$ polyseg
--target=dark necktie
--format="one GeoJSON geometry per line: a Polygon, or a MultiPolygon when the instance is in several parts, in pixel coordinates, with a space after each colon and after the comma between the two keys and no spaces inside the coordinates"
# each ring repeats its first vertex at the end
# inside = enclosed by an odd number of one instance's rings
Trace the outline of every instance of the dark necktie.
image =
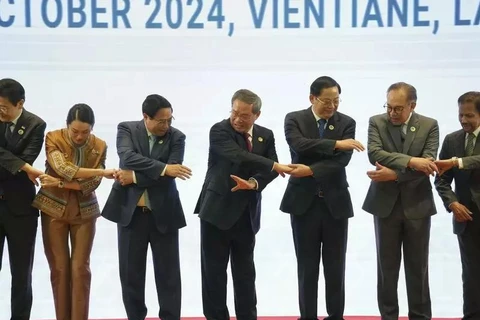
{"type": "Polygon", "coordinates": [[[324,133],[325,129],[325,126],[327,122],[327,120],[323,119],[319,119],[318,122],[319,128],[318,126],[319,134],[320,138],[323,138],[324,133]]]}
{"type": "Polygon", "coordinates": [[[6,122],[5,125],[5,137],[7,141],[9,141],[12,135],[12,130],[11,128],[14,124],[11,122],[6,122]]]}
{"type": "Polygon", "coordinates": [[[473,154],[474,148],[474,144],[475,136],[473,133],[469,133],[467,137],[467,143],[465,148],[465,152],[466,156],[470,156],[473,154]]]}
{"type": "Polygon", "coordinates": [[[252,152],[252,144],[250,140],[250,135],[247,131],[245,134],[244,132],[244,137],[246,142],[248,151],[251,152],[252,152]]]}
{"type": "Polygon", "coordinates": [[[402,144],[405,141],[406,133],[405,134],[403,129],[405,125],[406,126],[405,124],[401,124],[403,125],[399,126],[400,133],[402,144]]]}

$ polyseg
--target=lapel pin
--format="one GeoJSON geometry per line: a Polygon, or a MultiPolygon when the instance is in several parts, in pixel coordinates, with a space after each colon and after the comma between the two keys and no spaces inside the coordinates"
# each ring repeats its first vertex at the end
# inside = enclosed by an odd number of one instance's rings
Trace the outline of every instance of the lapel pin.
{"type": "Polygon", "coordinates": [[[334,130],[334,126],[333,125],[329,125],[328,129],[329,127],[329,130],[334,130]]]}
{"type": "Polygon", "coordinates": [[[258,141],[261,142],[263,142],[263,138],[262,137],[258,137],[258,141]]]}
{"type": "Polygon", "coordinates": [[[410,126],[410,131],[413,132],[417,131],[416,130],[416,128],[412,126],[411,128],[410,126]]]}
{"type": "Polygon", "coordinates": [[[163,144],[163,140],[159,140],[158,144],[159,142],[159,144],[163,144]]]}
{"type": "Polygon", "coordinates": [[[24,130],[20,129],[19,128],[18,133],[19,135],[23,135],[24,134],[24,130]]]}

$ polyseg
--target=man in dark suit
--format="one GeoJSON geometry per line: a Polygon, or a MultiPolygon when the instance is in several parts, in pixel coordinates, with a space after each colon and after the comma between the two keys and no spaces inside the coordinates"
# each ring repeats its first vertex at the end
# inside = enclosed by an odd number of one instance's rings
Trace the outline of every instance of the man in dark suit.
{"type": "Polygon", "coordinates": [[[377,169],[366,173],[372,180],[362,209],[374,215],[374,222],[377,250],[377,300],[382,319],[398,319],[399,313],[397,287],[403,246],[404,261],[409,311],[409,319],[431,319],[431,305],[428,274],[428,259],[431,218],[436,212],[429,175],[439,171],[434,163],[439,145],[439,130],[437,121],[414,112],[417,99],[416,89],[410,84],[401,82],[390,85],[387,92],[386,113],[370,117],[368,132],[368,156],[371,163],[377,169]]]}
{"type": "Polygon", "coordinates": [[[34,182],[43,172],[32,167],[42,148],[46,124],[43,120],[23,108],[25,100],[25,91],[22,85],[13,79],[0,79],[0,117],[2,134],[0,136],[0,270],[5,240],[7,240],[12,281],[11,294],[11,320],[24,320],[29,319],[32,305],[32,273],[38,218],[38,210],[31,206],[36,192],[34,182]]]}
{"type": "Polygon", "coordinates": [[[480,156],[480,143],[478,143],[478,136],[480,132],[480,92],[468,92],[458,97],[459,117],[462,129],[449,134],[445,138],[439,156],[440,161],[451,162],[455,167],[446,171],[441,175],[437,175],[435,179],[435,185],[447,211],[453,213],[453,231],[457,235],[460,251],[462,266],[463,296],[463,319],[480,319],[480,277],[479,273],[480,267],[480,165],[473,166],[474,160],[480,156]],[[452,180],[455,180],[455,193],[452,189],[452,180]]]}
{"type": "Polygon", "coordinates": [[[118,224],[118,241],[120,276],[124,304],[129,320],[144,320],[147,314],[147,310],[144,299],[145,291],[146,261],[148,245],[151,245],[158,300],[160,305],[159,318],[163,320],[179,320],[181,313],[181,281],[179,257],[179,229],[187,225],[174,178],[186,179],[190,177],[192,171],[187,167],[182,165],[185,151],[185,135],[179,130],[171,126],[173,109],[169,101],[160,95],[153,94],[146,97],[142,107],[143,119],[139,121],[123,122],[118,125],[117,140],[117,152],[119,156],[121,170],[116,173],[116,179],[102,213],[103,217],[118,224]]]}
{"type": "Polygon", "coordinates": [[[352,150],[364,151],[362,144],[354,139],[356,124],[353,119],[337,111],[340,102],[341,86],[331,77],[323,76],[316,79],[310,86],[310,108],[289,113],[285,118],[285,133],[292,159],[291,167],[295,168],[292,172],[280,207],[281,211],[291,214],[291,221],[297,261],[300,319],[317,319],[318,283],[320,258],[323,254],[324,273],[326,288],[326,307],[328,315],[327,319],[343,319],[345,300],[344,284],[348,226],[348,218],[353,217],[353,211],[345,169],[352,157],[352,150]]]}
{"type": "Polygon", "coordinates": [[[207,174],[195,211],[201,220],[201,252],[203,308],[205,317],[209,320],[229,320],[229,312],[226,304],[227,274],[226,269],[230,257],[234,289],[236,318],[240,320],[257,319],[256,305],[255,272],[253,253],[255,244],[255,236],[260,227],[261,199],[261,191],[280,174],[291,170],[288,166],[277,163],[277,157],[273,132],[266,128],[253,123],[260,116],[261,100],[254,92],[243,89],[236,92],[232,98],[231,118],[217,123],[210,129],[210,143],[207,174]]]}

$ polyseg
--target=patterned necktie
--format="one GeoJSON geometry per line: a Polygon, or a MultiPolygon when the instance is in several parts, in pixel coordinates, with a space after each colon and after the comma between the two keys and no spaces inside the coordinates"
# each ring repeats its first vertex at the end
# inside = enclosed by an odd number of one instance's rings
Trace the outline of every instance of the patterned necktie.
{"type": "Polygon", "coordinates": [[[5,129],[5,137],[7,141],[9,141],[12,135],[12,130],[11,128],[14,124],[11,122],[6,122],[5,125],[6,126],[5,129]]]}
{"type": "Polygon", "coordinates": [[[319,119],[318,122],[319,128],[318,126],[319,134],[320,138],[323,138],[324,133],[325,129],[325,126],[327,122],[327,120],[323,119],[319,119]]]}
{"type": "Polygon", "coordinates": [[[474,144],[475,136],[473,133],[469,133],[467,137],[467,143],[465,148],[465,152],[466,156],[470,156],[473,154],[474,148],[474,144]]]}
{"type": "Polygon", "coordinates": [[[252,144],[250,140],[251,135],[247,132],[245,134],[244,132],[244,137],[246,142],[248,151],[251,152],[252,152],[253,146],[252,148],[252,144]]]}

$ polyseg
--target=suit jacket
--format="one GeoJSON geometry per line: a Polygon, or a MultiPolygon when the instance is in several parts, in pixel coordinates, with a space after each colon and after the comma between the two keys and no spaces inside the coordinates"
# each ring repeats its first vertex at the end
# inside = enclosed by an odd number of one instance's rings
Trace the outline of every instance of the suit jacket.
{"type": "Polygon", "coordinates": [[[254,124],[252,138],[252,152],[248,151],[246,142],[242,134],[235,131],[230,124],[230,120],[226,119],[212,126],[209,136],[210,143],[207,172],[200,196],[194,211],[199,217],[223,230],[229,230],[248,208],[251,218],[253,231],[257,233],[260,227],[261,209],[261,191],[279,175],[273,170],[274,162],[278,162],[275,146],[274,135],[272,131],[264,127],[254,124]],[[235,175],[247,180],[252,177],[258,181],[258,190],[241,190],[233,192],[231,190],[236,184],[229,175],[235,175]]]}
{"type": "Polygon", "coordinates": [[[324,199],[331,215],[337,218],[349,218],[354,216],[345,168],[351,160],[352,152],[335,151],[336,140],[355,138],[356,123],[351,117],[336,111],[327,122],[323,138],[320,139],[318,126],[311,108],[290,113],[285,116],[285,136],[290,149],[292,163],[301,163],[309,166],[313,172],[313,176],[299,178],[290,176],[280,207],[281,211],[295,215],[301,215],[306,214],[313,201],[318,197],[318,191],[324,192],[324,199]]]}
{"type": "Polygon", "coordinates": [[[32,165],[37,158],[42,148],[46,124],[42,119],[24,109],[14,128],[11,139],[7,141],[4,135],[6,128],[6,123],[0,123],[0,188],[3,193],[7,205],[12,213],[18,215],[38,215],[38,210],[31,206],[36,192],[34,184],[30,181],[26,173],[18,170],[26,163],[32,165]]]}
{"type": "MultiPolygon", "coordinates": [[[[473,164],[469,161],[479,157],[480,153],[480,141],[477,139],[472,157],[465,157],[465,130],[459,130],[449,134],[445,138],[439,156],[440,160],[449,159],[455,156],[461,157],[464,164],[464,169],[453,168],[445,172],[442,176],[437,175],[435,179],[435,187],[443,202],[447,211],[452,212],[448,206],[453,202],[457,201],[464,205],[472,211],[477,213],[480,206],[480,167],[469,169],[473,164]],[[455,182],[455,191],[453,191],[451,186],[453,179],[455,182]]],[[[461,234],[465,229],[467,222],[458,222],[453,218],[453,230],[455,234],[461,234]]]]}
{"type": "Polygon", "coordinates": [[[186,136],[179,130],[173,127],[154,145],[150,156],[148,136],[144,121],[123,122],[118,125],[117,138],[117,152],[120,159],[120,169],[134,170],[137,183],[123,186],[115,180],[111,192],[102,211],[102,216],[123,226],[129,226],[138,202],[143,193],[147,189],[152,209],[152,213],[159,231],[166,232],[179,229],[187,225],[175,180],[176,179],[168,176],[161,176],[166,164],[183,164],[186,136]]]}
{"type": "Polygon", "coordinates": [[[405,215],[408,219],[419,219],[436,214],[436,209],[433,197],[432,187],[429,177],[425,173],[406,168],[411,157],[431,158],[436,159],[439,145],[439,130],[437,121],[413,112],[407,126],[405,141],[402,146],[400,128],[391,124],[386,113],[371,117],[369,121],[368,136],[368,156],[371,164],[375,166],[376,162],[397,172],[398,181],[377,182],[371,181],[363,206],[363,210],[380,217],[386,217],[390,215],[399,195],[400,195],[405,215]]]}
{"type": "MultiPolygon", "coordinates": [[[[64,179],[71,182],[80,167],[87,168],[105,168],[105,164],[107,149],[106,142],[91,134],[83,149],[83,154],[81,158],[84,162],[79,165],[74,164],[75,158],[76,148],[72,143],[68,133],[67,128],[53,131],[47,133],[45,141],[45,146],[47,158],[46,165],[46,173],[52,176],[64,179]]],[[[80,184],[81,191],[57,188],[41,188],[32,204],[43,212],[55,218],[60,218],[64,216],[70,194],[75,193],[78,200],[80,214],[82,219],[86,219],[100,216],[100,210],[95,192],[104,177],[98,176],[86,179],[74,179],[80,184]]]]}
{"type": "Polygon", "coordinates": [[[474,155],[470,156],[462,157],[462,161],[463,167],[462,169],[476,169],[480,168],[480,155],[475,155],[475,152],[474,155]]]}

